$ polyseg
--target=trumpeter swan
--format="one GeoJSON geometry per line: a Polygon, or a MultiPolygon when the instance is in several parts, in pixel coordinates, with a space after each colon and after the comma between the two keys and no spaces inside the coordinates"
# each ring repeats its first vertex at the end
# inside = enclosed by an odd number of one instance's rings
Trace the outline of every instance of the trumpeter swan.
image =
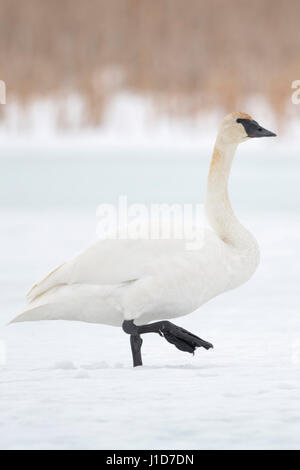
{"type": "Polygon", "coordinates": [[[52,272],[32,288],[28,295],[29,304],[12,322],[47,320],[73,320],[122,326],[124,331],[129,334],[134,366],[142,365],[141,350],[142,341],[141,334],[154,332],[158,333],[179,349],[193,353],[197,347],[212,348],[211,344],[166,320],[191,313],[208,300],[226,291],[237,287],[247,281],[257,268],[259,261],[259,250],[256,240],[239,222],[232,209],[228,195],[228,180],[233,158],[239,143],[254,137],[275,136],[275,134],[263,128],[246,113],[231,113],[222,121],[215,144],[209,172],[205,207],[212,230],[204,230],[203,244],[197,250],[187,250],[185,240],[123,240],[100,240],[52,272]]]}

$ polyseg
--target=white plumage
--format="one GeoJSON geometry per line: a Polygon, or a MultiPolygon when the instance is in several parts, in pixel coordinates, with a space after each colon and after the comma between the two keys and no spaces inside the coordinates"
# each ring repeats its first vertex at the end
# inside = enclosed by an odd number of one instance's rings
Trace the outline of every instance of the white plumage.
{"type": "Polygon", "coordinates": [[[186,240],[100,240],[55,270],[34,286],[28,295],[29,304],[12,322],[44,320],[75,320],[120,326],[124,320],[135,319],[135,324],[140,325],[156,320],[173,318],[189,314],[210,299],[247,281],[255,271],[259,261],[259,253],[257,244],[254,238],[239,222],[233,212],[228,198],[227,185],[232,162],[238,143],[248,139],[244,127],[237,122],[237,118],[252,119],[250,116],[239,113],[232,113],[224,119],[219,131],[213,155],[208,181],[206,203],[206,210],[212,230],[203,230],[203,244],[197,249],[187,251],[186,240]]]}

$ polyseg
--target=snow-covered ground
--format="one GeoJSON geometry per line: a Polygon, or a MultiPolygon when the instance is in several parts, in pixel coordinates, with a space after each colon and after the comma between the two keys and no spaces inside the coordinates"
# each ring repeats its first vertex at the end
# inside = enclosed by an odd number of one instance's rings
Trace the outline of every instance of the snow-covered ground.
{"type": "Polygon", "coordinates": [[[184,448],[188,449],[243,448],[300,448],[300,305],[299,286],[300,268],[299,159],[280,154],[263,156],[245,147],[239,150],[232,177],[232,201],[242,219],[258,238],[262,253],[261,265],[253,279],[242,287],[213,300],[189,316],[178,320],[177,323],[213,343],[215,348],[209,351],[198,350],[194,357],[179,351],[160,337],[153,335],[145,336],[143,348],[144,368],[132,369],[128,337],[118,328],[67,322],[45,322],[4,326],[22,306],[25,292],[39,276],[88,244],[95,234],[97,203],[116,201],[118,194],[128,194],[133,202],[202,202],[209,155],[196,159],[194,155],[177,155],[174,160],[167,158],[140,160],[139,156],[101,159],[81,155],[65,158],[65,152],[42,161],[37,155],[6,154],[0,161],[0,231],[1,235],[0,308],[0,448],[5,449],[85,449],[184,448]]]}

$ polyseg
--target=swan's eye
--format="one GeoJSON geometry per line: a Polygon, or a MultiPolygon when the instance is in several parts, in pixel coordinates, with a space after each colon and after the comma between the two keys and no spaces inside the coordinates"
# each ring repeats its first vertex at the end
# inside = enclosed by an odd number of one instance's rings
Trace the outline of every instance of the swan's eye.
{"type": "Polygon", "coordinates": [[[252,121],[252,122],[255,126],[257,130],[257,131],[262,132],[263,129],[262,128],[256,121],[252,121]]]}

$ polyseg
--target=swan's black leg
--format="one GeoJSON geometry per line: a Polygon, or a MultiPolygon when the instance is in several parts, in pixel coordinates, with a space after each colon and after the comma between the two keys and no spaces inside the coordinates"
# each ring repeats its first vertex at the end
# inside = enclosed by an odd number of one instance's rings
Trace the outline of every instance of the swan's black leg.
{"type": "Polygon", "coordinates": [[[150,333],[157,333],[164,337],[169,342],[175,345],[180,350],[193,353],[197,347],[203,347],[207,350],[214,347],[212,344],[200,338],[186,330],[168,321],[162,321],[140,326],[135,325],[133,320],[125,320],[122,325],[123,329],[126,333],[131,335],[131,344],[134,366],[138,365],[142,365],[141,350],[142,340],[140,336],[141,334],[150,333]]]}
{"type": "Polygon", "coordinates": [[[133,365],[134,367],[143,365],[142,362],[141,348],[143,341],[140,335],[130,335],[130,340],[132,355],[133,361],[133,365]]]}

